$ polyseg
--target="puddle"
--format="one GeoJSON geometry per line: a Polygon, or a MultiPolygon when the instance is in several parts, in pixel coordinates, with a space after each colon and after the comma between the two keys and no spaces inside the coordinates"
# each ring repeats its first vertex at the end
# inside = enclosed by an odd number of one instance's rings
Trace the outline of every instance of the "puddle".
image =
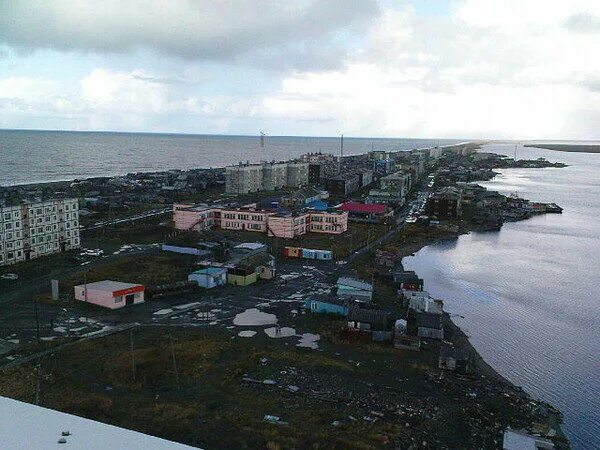
{"type": "Polygon", "coordinates": [[[259,326],[277,324],[277,317],[273,314],[266,313],[259,310],[255,308],[251,308],[246,310],[242,313],[236,315],[233,321],[234,325],[243,326],[259,326]]]}
{"type": "Polygon", "coordinates": [[[168,308],[166,309],[162,309],[154,312],[153,314],[156,315],[165,315],[170,313],[173,312],[173,309],[168,308]]]}

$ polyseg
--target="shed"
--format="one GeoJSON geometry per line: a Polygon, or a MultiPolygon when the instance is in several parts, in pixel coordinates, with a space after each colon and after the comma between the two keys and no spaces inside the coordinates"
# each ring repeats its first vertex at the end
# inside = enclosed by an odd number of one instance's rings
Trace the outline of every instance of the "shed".
{"type": "Polygon", "coordinates": [[[193,247],[188,247],[169,245],[163,244],[161,248],[162,251],[174,252],[175,253],[186,254],[198,256],[205,256],[212,255],[210,251],[197,248],[193,247]]]}
{"type": "Polygon", "coordinates": [[[348,307],[346,302],[340,300],[335,298],[320,298],[312,298],[305,301],[304,306],[306,310],[312,313],[323,314],[333,314],[343,316],[348,316],[348,307]]]}
{"type": "Polygon", "coordinates": [[[242,268],[229,268],[227,274],[227,283],[230,284],[242,286],[246,286],[252,284],[256,282],[258,278],[258,273],[253,270],[246,269],[242,268]]]}
{"type": "Polygon", "coordinates": [[[440,369],[455,371],[459,373],[466,374],[473,372],[473,359],[471,354],[467,349],[449,345],[443,345],[440,349],[439,360],[438,365],[440,369]]]}
{"type": "Polygon", "coordinates": [[[188,281],[195,281],[200,286],[209,289],[219,286],[225,285],[227,282],[227,270],[224,268],[210,267],[203,269],[199,270],[192,273],[188,276],[188,281]]]}
{"type": "Polygon", "coordinates": [[[342,298],[351,298],[357,301],[368,303],[372,300],[373,292],[373,286],[370,284],[363,281],[347,277],[340,277],[336,283],[337,289],[337,295],[342,298]]]}
{"type": "Polygon", "coordinates": [[[373,331],[375,330],[386,331],[390,328],[389,325],[391,315],[389,311],[374,309],[370,309],[353,307],[349,309],[347,319],[349,328],[356,329],[373,331]]]}
{"type": "Polygon", "coordinates": [[[311,249],[302,248],[302,258],[307,259],[316,259],[316,251],[311,249]]]}
{"type": "Polygon", "coordinates": [[[284,255],[288,257],[295,258],[301,257],[302,251],[302,249],[298,247],[285,247],[284,250],[284,255]]]}
{"type": "Polygon", "coordinates": [[[417,336],[432,339],[444,339],[444,334],[442,316],[438,314],[434,314],[423,312],[414,312],[414,318],[417,329],[417,336]]]}
{"type": "Polygon", "coordinates": [[[316,255],[316,259],[319,260],[332,260],[333,258],[333,252],[329,250],[314,250],[316,255]]]}
{"type": "Polygon", "coordinates": [[[127,305],[132,305],[144,302],[144,293],[145,289],[143,285],[107,280],[79,285],[74,287],[74,295],[76,300],[82,301],[113,309],[121,308],[127,305]]]}

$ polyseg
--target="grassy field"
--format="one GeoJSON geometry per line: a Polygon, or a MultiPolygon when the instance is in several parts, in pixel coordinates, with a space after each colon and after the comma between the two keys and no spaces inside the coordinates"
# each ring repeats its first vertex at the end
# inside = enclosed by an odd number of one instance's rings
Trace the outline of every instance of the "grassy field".
{"type": "MultiPolygon", "coordinates": [[[[271,339],[262,333],[251,339],[238,338],[226,329],[191,330],[162,328],[139,329],[92,341],[82,342],[62,350],[41,362],[42,398],[45,406],[204,448],[227,449],[265,448],[270,449],[354,449],[407,448],[418,441],[420,448],[439,448],[442,441],[447,448],[495,448],[494,440],[506,423],[520,425],[531,419],[526,411],[529,401],[506,395],[490,380],[441,378],[436,374],[438,343],[425,344],[422,352],[400,351],[388,345],[347,342],[339,334],[341,322],[320,316],[306,316],[297,326],[321,334],[320,350],[298,348],[285,339],[271,339]],[[286,424],[269,424],[262,419],[267,414],[280,417],[286,424]],[[467,396],[472,392],[477,392],[477,399],[467,396]]],[[[0,372],[0,394],[30,402],[35,398],[38,373],[34,364],[0,372]]]]}
{"type": "MultiPolygon", "coordinates": [[[[335,427],[331,425],[335,420],[348,421],[348,408],[343,401],[322,401],[319,397],[239,382],[245,373],[259,379],[280,378],[280,373],[293,367],[309,376],[350,378],[366,376],[374,371],[337,357],[281,345],[267,346],[239,339],[232,342],[227,334],[173,332],[173,348],[167,331],[146,331],[134,333],[135,380],[134,380],[128,334],[112,336],[99,342],[86,342],[65,350],[54,358],[43,363],[45,382],[43,388],[44,405],[72,413],[207,448],[378,448],[391,444],[399,426],[383,421],[375,423],[360,421],[335,427]],[[265,414],[281,416],[289,425],[268,425],[262,419],[265,414]],[[177,357],[173,365],[172,351],[177,357]]],[[[37,377],[33,367],[15,369],[0,374],[0,394],[28,401],[33,399],[37,377]]]]}
{"type": "Polygon", "coordinates": [[[138,283],[147,286],[171,283],[186,280],[188,275],[193,268],[195,259],[188,255],[162,253],[158,254],[134,256],[119,259],[98,267],[92,267],[73,276],[61,281],[61,291],[72,292],[72,286],[83,284],[86,279],[88,283],[104,280],[116,280],[131,283],[138,283]]]}

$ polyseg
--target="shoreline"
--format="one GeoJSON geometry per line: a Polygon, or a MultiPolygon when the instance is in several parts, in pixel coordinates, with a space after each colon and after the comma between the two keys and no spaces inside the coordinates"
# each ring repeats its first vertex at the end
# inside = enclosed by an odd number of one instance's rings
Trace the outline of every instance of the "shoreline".
{"type": "Polygon", "coordinates": [[[583,153],[596,154],[600,153],[600,144],[545,144],[543,143],[539,144],[524,144],[523,146],[526,148],[535,148],[548,150],[561,152],[574,153],[583,153]]]}
{"type": "MultiPolygon", "coordinates": [[[[450,313],[444,312],[445,325],[449,328],[449,334],[453,336],[456,345],[461,347],[468,351],[473,357],[475,369],[474,374],[490,379],[502,386],[521,394],[531,401],[544,405],[548,408],[548,423],[552,426],[561,442],[555,449],[560,450],[571,449],[570,442],[562,428],[563,420],[562,412],[549,403],[533,396],[522,387],[517,385],[502,375],[492,366],[485,360],[472,343],[469,337],[459,325],[455,323],[450,313]]],[[[496,232],[499,230],[491,230],[476,226],[474,227],[462,228],[458,231],[454,233],[450,232],[446,235],[440,236],[433,239],[424,238],[417,242],[401,247],[400,257],[401,261],[405,258],[414,255],[426,247],[435,245],[440,242],[456,240],[461,236],[469,234],[473,232],[496,232]]]]}

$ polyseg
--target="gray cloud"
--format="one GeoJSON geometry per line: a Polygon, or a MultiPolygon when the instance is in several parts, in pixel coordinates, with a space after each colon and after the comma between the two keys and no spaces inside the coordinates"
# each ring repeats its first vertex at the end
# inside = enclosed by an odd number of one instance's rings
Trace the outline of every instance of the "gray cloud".
{"type": "Polygon", "coordinates": [[[571,31],[581,33],[600,33],[600,17],[598,17],[588,13],[579,13],[571,16],[565,21],[564,26],[571,31]]]}
{"type": "Polygon", "coordinates": [[[165,55],[195,60],[252,61],[252,55],[260,56],[270,49],[283,57],[288,49],[301,58],[293,62],[292,66],[322,66],[335,65],[329,55],[344,56],[341,52],[335,52],[335,37],[343,31],[365,28],[379,12],[376,0],[300,0],[283,2],[271,0],[246,1],[242,0],[162,0],[105,0],[98,2],[81,2],[73,0],[15,0],[0,2],[0,42],[23,51],[47,49],[101,53],[124,53],[145,49],[165,55]],[[310,46],[311,59],[298,50],[298,45],[310,46]]]}

